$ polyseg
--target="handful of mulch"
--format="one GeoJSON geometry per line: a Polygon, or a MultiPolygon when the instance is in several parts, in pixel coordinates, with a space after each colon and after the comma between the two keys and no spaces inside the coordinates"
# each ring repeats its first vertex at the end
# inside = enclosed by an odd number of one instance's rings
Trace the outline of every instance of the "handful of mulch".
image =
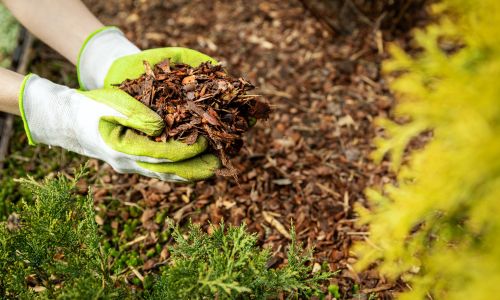
{"type": "Polygon", "coordinates": [[[151,138],[159,142],[164,142],[168,139],[172,138],[180,140],[188,144],[194,144],[200,135],[205,136],[209,142],[210,146],[220,159],[224,168],[217,171],[219,175],[237,177],[237,171],[232,164],[229,157],[236,155],[243,145],[242,135],[259,119],[267,119],[270,112],[269,104],[258,99],[259,95],[246,94],[255,87],[242,78],[235,78],[228,75],[221,65],[212,65],[209,61],[195,68],[185,64],[172,64],[168,59],[157,64],[153,68],[144,60],[145,73],[135,80],[126,79],[118,87],[146,105],[161,116],[166,122],[165,130],[159,137],[151,138]]]}

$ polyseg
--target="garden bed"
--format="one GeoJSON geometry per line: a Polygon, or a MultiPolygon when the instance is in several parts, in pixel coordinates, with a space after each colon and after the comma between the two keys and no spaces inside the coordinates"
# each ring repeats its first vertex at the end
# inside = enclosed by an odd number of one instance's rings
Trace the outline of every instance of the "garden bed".
{"type": "MultiPolygon", "coordinates": [[[[233,163],[238,172],[239,184],[231,177],[219,177],[189,185],[168,183],[135,175],[116,174],[109,166],[97,160],[90,160],[91,176],[80,184],[82,194],[91,186],[98,215],[96,219],[109,247],[125,247],[139,259],[133,270],[145,276],[164,264],[169,254],[164,246],[173,240],[165,234],[164,218],[169,217],[183,225],[189,219],[207,229],[209,222],[216,224],[223,219],[227,223],[237,225],[245,222],[251,232],[257,233],[260,244],[273,249],[273,259],[268,265],[279,266],[285,261],[291,221],[295,225],[298,238],[307,246],[315,248],[315,267],[340,272],[329,283],[339,286],[342,294],[349,297],[355,294],[391,297],[394,292],[404,288],[401,283],[388,282],[374,271],[354,272],[353,265],[356,260],[350,250],[354,242],[369,242],[366,229],[356,227],[355,205],[366,205],[364,192],[367,187],[378,187],[393,180],[386,164],[376,165],[369,159],[373,148],[372,139],[378,134],[373,119],[388,114],[393,104],[393,98],[381,73],[380,63],[387,55],[385,43],[389,40],[406,45],[408,36],[402,34],[397,37],[375,27],[358,30],[347,36],[336,35],[327,29],[297,1],[181,1],[89,1],[85,3],[104,23],[117,25],[142,49],[167,46],[183,46],[201,51],[222,62],[232,74],[243,76],[258,87],[256,93],[264,96],[272,104],[273,112],[268,121],[260,122],[246,134],[243,148],[233,163]]],[[[38,45],[31,71],[66,84],[74,83],[74,73],[68,73],[72,67],[44,46],[38,45]]],[[[122,276],[133,282],[137,275],[127,264],[125,256],[122,276]]],[[[60,166],[66,167],[76,165],[66,154],[61,154],[60,166]]],[[[35,169],[34,161],[19,163],[35,169]]]]}

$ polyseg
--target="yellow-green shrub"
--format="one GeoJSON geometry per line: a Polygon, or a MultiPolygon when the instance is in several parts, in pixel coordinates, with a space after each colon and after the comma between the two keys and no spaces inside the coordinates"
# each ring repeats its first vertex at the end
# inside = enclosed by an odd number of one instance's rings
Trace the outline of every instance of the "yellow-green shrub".
{"type": "Polygon", "coordinates": [[[410,280],[412,289],[401,295],[401,299],[422,299],[429,293],[436,299],[492,299],[500,295],[500,28],[500,0],[445,0],[433,7],[434,13],[441,15],[438,22],[414,33],[415,41],[423,50],[413,57],[396,47],[392,49],[392,59],[385,64],[386,71],[399,71],[403,73],[393,82],[392,87],[398,96],[399,102],[395,110],[395,115],[409,117],[410,121],[401,126],[386,119],[380,121],[388,138],[376,140],[378,149],[374,157],[379,160],[388,153],[398,175],[397,184],[386,185],[382,191],[369,190],[367,194],[373,208],[369,211],[360,208],[361,221],[370,224],[370,238],[375,244],[358,245],[357,252],[360,257],[358,267],[362,268],[373,262],[380,261],[380,272],[394,278],[401,275],[410,280]],[[432,130],[433,137],[422,150],[416,150],[409,154],[407,163],[401,165],[403,154],[408,142],[424,130],[432,130]],[[443,50],[445,44],[459,45],[452,49],[443,50]]]}

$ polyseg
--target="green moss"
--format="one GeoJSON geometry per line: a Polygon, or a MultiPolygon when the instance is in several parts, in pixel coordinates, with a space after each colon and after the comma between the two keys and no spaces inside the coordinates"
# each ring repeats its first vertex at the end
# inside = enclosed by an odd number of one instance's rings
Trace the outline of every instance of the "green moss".
{"type": "Polygon", "coordinates": [[[18,42],[18,37],[20,30],[20,25],[4,6],[0,3],[0,67],[10,67],[12,54],[18,42]]]}
{"type": "Polygon", "coordinates": [[[4,168],[0,170],[0,220],[6,220],[10,213],[14,211],[21,198],[30,198],[31,192],[15,180],[29,175],[36,180],[40,180],[46,176],[53,176],[57,171],[74,169],[81,165],[86,158],[57,147],[50,149],[47,146],[41,145],[34,147],[28,145],[24,131],[21,118],[16,118],[14,124],[14,134],[10,141],[9,154],[4,163],[4,168]]]}

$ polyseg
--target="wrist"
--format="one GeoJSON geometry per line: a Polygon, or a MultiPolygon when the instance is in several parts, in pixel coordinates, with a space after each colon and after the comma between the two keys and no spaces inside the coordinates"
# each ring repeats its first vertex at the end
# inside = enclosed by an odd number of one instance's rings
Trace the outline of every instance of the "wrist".
{"type": "Polygon", "coordinates": [[[0,111],[16,115],[20,115],[18,102],[19,96],[18,98],[20,88],[23,82],[24,76],[18,73],[0,67],[0,111]]]}
{"type": "Polygon", "coordinates": [[[140,52],[140,49],[128,40],[118,28],[114,27],[104,27],[90,34],[82,45],[78,58],[77,65],[78,79],[81,89],[88,90],[102,88],[104,84],[104,80],[111,66],[115,60],[121,57],[140,52]]]}

